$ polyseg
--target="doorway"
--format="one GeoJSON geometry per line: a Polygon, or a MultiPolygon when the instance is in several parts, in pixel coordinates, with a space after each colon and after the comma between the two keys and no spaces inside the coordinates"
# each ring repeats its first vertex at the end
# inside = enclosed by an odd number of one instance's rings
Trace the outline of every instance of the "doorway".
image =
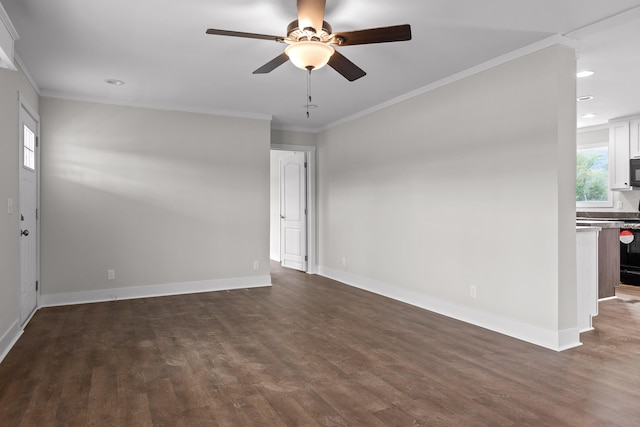
{"type": "Polygon", "coordinates": [[[271,148],[270,221],[270,258],[285,267],[315,274],[317,270],[316,253],[315,171],[315,147],[272,144],[271,148]]]}
{"type": "Polygon", "coordinates": [[[23,328],[34,313],[38,304],[39,282],[39,226],[38,222],[39,202],[39,169],[40,165],[39,156],[39,116],[20,95],[19,97],[19,224],[18,224],[20,236],[19,247],[19,287],[20,309],[20,323],[23,328]]]}

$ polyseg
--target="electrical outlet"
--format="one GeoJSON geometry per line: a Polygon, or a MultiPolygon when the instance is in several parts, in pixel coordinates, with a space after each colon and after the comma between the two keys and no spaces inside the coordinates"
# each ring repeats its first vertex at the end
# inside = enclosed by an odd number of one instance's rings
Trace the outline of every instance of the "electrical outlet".
{"type": "Polygon", "coordinates": [[[347,264],[347,262],[346,257],[342,257],[342,266],[346,266],[347,264]]]}
{"type": "Polygon", "coordinates": [[[114,280],[115,278],[115,270],[111,269],[110,268],[107,272],[108,280],[114,280]]]}
{"type": "Polygon", "coordinates": [[[7,214],[12,215],[14,211],[14,199],[12,198],[8,198],[7,201],[7,214]]]}
{"type": "Polygon", "coordinates": [[[471,285],[470,288],[470,295],[472,298],[476,298],[476,287],[475,285],[471,285]]]}
{"type": "Polygon", "coordinates": [[[623,202],[621,201],[617,201],[616,205],[617,209],[622,209],[623,207],[623,202]]]}
{"type": "Polygon", "coordinates": [[[253,265],[253,269],[256,270],[258,270],[260,266],[259,265],[259,261],[255,260],[257,261],[254,261],[253,265]]]}

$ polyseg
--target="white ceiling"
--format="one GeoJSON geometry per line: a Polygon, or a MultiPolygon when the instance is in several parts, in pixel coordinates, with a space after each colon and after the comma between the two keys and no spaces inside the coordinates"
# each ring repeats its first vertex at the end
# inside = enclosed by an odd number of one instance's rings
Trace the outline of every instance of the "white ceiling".
{"type": "Polygon", "coordinates": [[[266,75],[255,75],[251,72],[283,52],[284,45],[272,41],[205,35],[206,28],[213,28],[285,36],[288,23],[297,17],[295,0],[0,0],[21,37],[16,43],[17,54],[37,84],[42,95],[148,107],[255,116],[272,116],[274,128],[314,131],[492,59],[554,35],[565,35],[578,43],[578,67],[592,69],[598,74],[578,81],[578,95],[595,95],[595,99],[578,105],[579,116],[590,111],[598,115],[592,119],[578,119],[579,127],[605,123],[611,118],[640,113],[640,72],[640,8],[640,0],[396,0],[390,1],[328,0],[325,18],[336,32],[408,23],[412,26],[413,39],[408,42],[340,47],[340,51],[369,74],[363,78],[350,83],[328,66],[312,73],[313,103],[319,105],[305,118],[306,73],[287,63],[266,75]],[[124,86],[111,86],[104,81],[111,78],[126,81],[124,86]]]}

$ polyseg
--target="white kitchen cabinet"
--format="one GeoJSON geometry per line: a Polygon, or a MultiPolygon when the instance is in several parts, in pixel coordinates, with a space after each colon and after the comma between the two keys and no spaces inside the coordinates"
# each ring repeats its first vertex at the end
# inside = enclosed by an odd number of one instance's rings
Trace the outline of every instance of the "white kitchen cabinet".
{"type": "Polygon", "coordinates": [[[577,299],[578,328],[580,332],[585,332],[593,329],[592,322],[592,318],[598,314],[598,278],[599,274],[598,267],[598,234],[600,229],[597,227],[576,227],[576,234],[577,299]]]}
{"type": "Polygon", "coordinates": [[[611,122],[609,132],[609,182],[611,190],[619,191],[632,190],[629,183],[630,179],[630,121],[611,122]]]}
{"type": "Polygon", "coordinates": [[[630,154],[631,158],[640,158],[640,119],[634,119],[629,122],[630,126],[630,154]]]}

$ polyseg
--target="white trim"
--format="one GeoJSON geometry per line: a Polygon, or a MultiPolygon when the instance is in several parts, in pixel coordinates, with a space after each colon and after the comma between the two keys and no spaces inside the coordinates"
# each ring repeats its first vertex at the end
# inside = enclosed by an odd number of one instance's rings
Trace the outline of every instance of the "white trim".
{"type": "Polygon", "coordinates": [[[612,16],[569,32],[564,34],[565,37],[580,39],[609,29],[614,28],[632,21],[639,17],[640,17],[640,7],[637,6],[612,16]]]}
{"type": "Polygon", "coordinates": [[[14,59],[16,63],[31,85],[38,95],[41,95],[41,91],[39,86],[33,77],[28,70],[26,66],[23,62],[20,56],[16,53],[14,53],[14,59]]]}
{"type": "Polygon", "coordinates": [[[598,301],[598,302],[602,302],[611,300],[618,299],[618,297],[616,296],[612,296],[610,297],[599,298],[598,301]]]}
{"type": "Polygon", "coordinates": [[[608,209],[613,207],[613,197],[612,190],[608,190],[609,197],[607,201],[576,201],[576,209],[579,210],[585,208],[593,208],[608,209]]]}
{"type": "Polygon", "coordinates": [[[557,348],[551,348],[557,351],[563,351],[583,345],[579,340],[579,336],[580,332],[577,327],[561,330],[559,330],[557,334],[558,338],[557,344],[557,348]]]}
{"type": "Polygon", "coordinates": [[[594,125],[577,128],[577,133],[583,133],[601,130],[608,130],[611,126],[607,123],[604,124],[594,125]]]}
{"type": "Polygon", "coordinates": [[[148,109],[166,111],[172,111],[221,116],[228,117],[254,119],[271,121],[273,116],[268,114],[251,113],[234,111],[202,108],[175,104],[153,104],[137,103],[133,102],[129,103],[121,102],[115,100],[96,97],[50,91],[44,90],[41,94],[42,97],[52,98],[73,101],[87,102],[101,104],[148,109]]]}
{"type": "Polygon", "coordinates": [[[200,281],[153,285],[74,292],[68,293],[42,295],[41,307],[61,306],[128,299],[146,298],[175,295],[254,288],[271,286],[271,275],[240,278],[218,279],[200,281]]]}
{"type": "Polygon", "coordinates": [[[312,274],[317,274],[318,270],[317,250],[317,238],[316,223],[317,219],[316,194],[316,155],[315,146],[314,149],[307,151],[307,160],[308,164],[307,171],[307,206],[308,210],[307,219],[307,250],[308,256],[307,269],[307,273],[312,274]]]}
{"type": "Polygon", "coordinates": [[[317,253],[317,240],[316,221],[317,216],[316,207],[317,202],[316,195],[316,146],[291,145],[285,144],[277,144],[271,143],[271,150],[305,152],[307,164],[307,258],[307,269],[306,273],[313,274],[317,274],[318,270],[317,253]]]}
{"type": "Polygon", "coordinates": [[[634,113],[634,114],[626,116],[619,117],[613,118],[608,121],[608,125],[611,124],[615,124],[619,122],[629,121],[633,120],[640,119],[640,115],[638,113],[634,113]]]}
{"type": "Polygon", "coordinates": [[[293,145],[283,144],[272,143],[271,146],[271,150],[284,151],[297,151],[316,152],[317,150],[316,146],[293,145]]]}
{"type": "Polygon", "coordinates": [[[18,340],[23,332],[19,325],[19,321],[16,320],[6,332],[0,339],[0,363],[1,363],[18,340]]]}
{"type": "Polygon", "coordinates": [[[368,115],[375,112],[395,105],[453,83],[515,60],[525,56],[555,45],[564,45],[572,48],[576,48],[576,42],[560,35],[555,35],[510,52],[460,72],[444,78],[421,88],[407,93],[370,108],[346,117],[319,128],[316,132],[324,131],[368,115]]]}
{"type": "MultiPolygon", "coordinates": [[[[38,123],[38,128],[39,128],[40,118],[39,114],[29,103],[25,96],[20,92],[18,94],[19,107],[20,106],[24,107],[26,112],[38,123]]],[[[39,135],[39,129],[38,130],[38,137],[39,135]]]]}
{"type": "Polygon", "coordinates": [[[298,126],[292,126],[277,124],[277,123],[272,125],[272,129],[277,130],[296,132],[307,133],[313,134],[317,133],[322,129],[316,128],[310,128],[298,126]]]}
{"type": "Polygon", "coordinates": [[[0,68],[5,68],[13,71],[17,70],[14,59],[15,53],[15,42],[19,37],[19,36],[9,17],[1,3],[0,4],[0,40],[4,41],[0,47],[0,68]]]}
{"type": "Polygon", "coordinates": [[[1,3],[0,4],[0,20],[5,26],[10,35],[13,39],[14,41],[19,39],[19,35],[10,18],[1,3]]]}
{"type": "Polygon", "coordinates": [[[358,288],[415,306],[487,329],[549,349],[557,351],[561,351],[582,345],[580,344],[578,327],[560,331],[551,330],[528,324],[503,316],[459,304],[449,302],[417,292],[392,285],[319,265],[318,274],[354,287],[358,288]]]}

